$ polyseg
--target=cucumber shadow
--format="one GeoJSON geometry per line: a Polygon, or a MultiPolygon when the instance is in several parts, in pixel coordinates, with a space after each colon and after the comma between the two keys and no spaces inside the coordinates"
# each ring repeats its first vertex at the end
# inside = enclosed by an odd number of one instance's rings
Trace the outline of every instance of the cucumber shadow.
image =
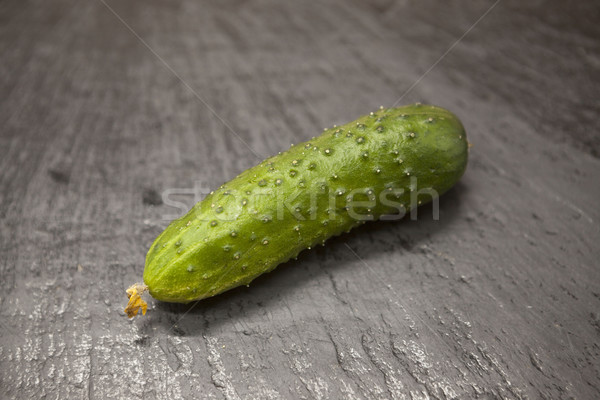
{"type": "Polygon", "coordinates": [[[403,256],[420,252],[423,244],[432,240],[436,236],[443,235],[461,213],[461,198],[468,196],[468,187],[460,182],[439,199],[439,220],[434,220],[434,207],[430,204],[418,208],[418,217],[413,221],[408,214],[403,219],[366,224],[353,230],[349,233],[329,239],[325,247],[321,246],[311,251],[303,251],[296,260],[289,261],[279,266],[273,271],[259,277],[252,282],[249,288],[242,286],[208,299],[188,304],[167,303],[154,301],[154,307],[140,325],[141,331],[146,335],[151,336],[163,333],[179,336],[200,336],[208,329],[214,329],[223,324],[241,326],[246,318],[259,319],[266,314],[270,314],[273,307],[279,307],[294,298],[296,292],[307,288],[311,281],[318,280],[343,268],[349,262],[356,262],[358,257],[368,263],[371,268],[377,269],[377,260],[381,258],[390,258],[390,253],[399,259],[399,268],[403,256]]]}

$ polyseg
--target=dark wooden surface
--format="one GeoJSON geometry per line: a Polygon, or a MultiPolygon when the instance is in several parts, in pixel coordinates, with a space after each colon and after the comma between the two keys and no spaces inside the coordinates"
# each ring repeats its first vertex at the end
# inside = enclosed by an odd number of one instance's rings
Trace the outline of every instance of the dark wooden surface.
{"type": "Polygon", "coordinates": [[[600,398],[600,210],[599,59],[600,18],[598,2],[510,1],[491,2],[381,1],[282,2],[272,1],[27,1],[5,0],[0,3],[0,168],[0,332],[0,398],[278,399],[600,398]],[[129,321],[123,314],[126,287],[141,279],[146,249],[179,210],[162,202],[163,193],[192,206],[191,189],[214,188],[266,157],[319,133],[326,126],[347,122],[380,106],[394,104],[402,95],[401,104],[419,101],[447,107],[461,117],[472,145],[468,169],[460,184],[441,199],[440,221],[433,220],[431,209],[421,209],[418,220],[368,224],[286,264],[251,285],[191,306],[152,303],[147,315],[129,321]]]}

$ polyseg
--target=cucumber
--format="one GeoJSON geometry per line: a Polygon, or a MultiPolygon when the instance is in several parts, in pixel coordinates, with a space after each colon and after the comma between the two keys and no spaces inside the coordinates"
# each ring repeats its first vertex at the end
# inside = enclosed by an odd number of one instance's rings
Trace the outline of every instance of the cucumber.
{"type": "Polygon", "coordinates": [[[215,295],[235,287],[248,284],[255,278],[296,256],[301,252],[368,221],[401,216],[418,205],[432,200],[452,187],[464,172],[467,162],[468,144],[464,129],[458,118],[445,109],[429,105],[415,104],[398,108],[380,109],[343,126],[326,129],[322,135],[297,145],[245,171],[213,192],[197,204],[184,216],[172,222],[151,246],[147,255],[143,278],[151,295],[161,301],[186,303],[215,295]]]}

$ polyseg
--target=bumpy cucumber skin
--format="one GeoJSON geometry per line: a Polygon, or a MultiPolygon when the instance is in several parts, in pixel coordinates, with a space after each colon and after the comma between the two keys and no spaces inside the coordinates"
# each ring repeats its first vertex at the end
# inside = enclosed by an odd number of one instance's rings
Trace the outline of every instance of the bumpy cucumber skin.
{"type": "MultiPolygon", "coordinates": [[[[297,145],[243,172],[198,203],[184,216],[172,222],[155,241],[147,254],[143,278],[152,296],[158,300],[184,303],[212,296],[232,288],[248,283],[258,276],[274,269],[277,265],[297,256],[299,252],[349,230],[369,219],[378,220],[382,215],[410,209],[411,187],[417,178],[418,188],[431,188],[441,195],[457,182],[466,168],[468,147],[465,131],[460,121],[450,111],[434,106],[416,104],[408,106],[380,110],[343,126],[327,129],[321,136],[297,145]],[[353,200],[367,201],[377,198],[377,203],[354,208],[354,212],[363,215],[359,220],[346,209],[346,202],[353,189],[359,189],[353,200]]],[[[419,196],[419,203],[431,201],[432,196],[419,196]]]]}

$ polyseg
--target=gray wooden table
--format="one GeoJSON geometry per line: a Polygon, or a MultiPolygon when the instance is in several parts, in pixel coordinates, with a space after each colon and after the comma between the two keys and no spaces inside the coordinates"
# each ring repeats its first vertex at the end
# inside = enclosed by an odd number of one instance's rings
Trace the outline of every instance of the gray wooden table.
{"type": "Polygon", "coordinates": [[[448,1],[187,1],[4,1],[0,5],[0,275],[0,398],[280,399],[573,398],[600,398],[600,178],[600,92],[600,6],[598,2],[448,1]],[[195,196],[228,180],[266,157],[319,133],[324,127],[347,122],[380,106],[398,103],[419,101],[447,107],[462,119],[472,145],[468,169],[459,185],[441,198],[440,220],[433,220],[431,208],[420,209],[418,219],[369,224],[302,255],[249,285],[191,306],[151,302],[146,317],[125,318],[126,288],[141,278],[146,250],[172,218],[193,204],[195,196]]]}

